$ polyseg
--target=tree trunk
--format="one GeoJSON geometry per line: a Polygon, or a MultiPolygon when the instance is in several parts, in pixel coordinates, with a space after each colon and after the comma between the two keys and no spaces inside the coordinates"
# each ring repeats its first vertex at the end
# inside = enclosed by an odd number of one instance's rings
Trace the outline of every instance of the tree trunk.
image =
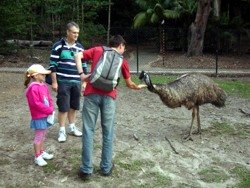
{"type": "Polygon", "coordinates": [[[211,0],[199,0],[198,5],[195,21],[191,24],[190,28],[191,32],[191,38],[189,46],[187,55],[190,56],[195,56],[202,55],[203,49],[204,36],[206,28],[207,22],[211,8],[211,0]]]}
{"type": "Polygon", "coordinates": [[[214,0],[213,6],[214,10],[213,12],[215,14],[213,15],[219,18],[220,16],[221,4],[221,0],[214,0]]]}

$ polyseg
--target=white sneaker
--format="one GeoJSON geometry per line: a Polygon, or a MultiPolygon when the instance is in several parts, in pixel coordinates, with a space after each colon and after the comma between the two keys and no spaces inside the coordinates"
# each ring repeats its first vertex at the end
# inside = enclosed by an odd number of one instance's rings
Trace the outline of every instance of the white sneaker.
{"type": "Polygon", "coordinates": [[[65,132],[61,130],[59,132],[58,141],[61,142],[65,142],[67,138],[67,136],[65,132]]]}
{"type": "Polygon", "coordinates": [[[80,131],[79,130],[76,126],[71,126],[73,127],[69,127],[69,133],[68,134],[80,137],[81,135],[82,137],[82,132],[80,131]]]}
{"type": "Polygon", "coordinates": [[[42,154],[42,158],[46,160],[49,160],[53,158],[54,157],[53,154],[50,154],[44,151],[42,154]]]}
{"type": "Polygon", "coordinates": [[[35,164],[37,164],[39,166],[46,166],[47,164],[47,163],[43,158],[41,154],[40,156],[35,158],[35,164]]]}

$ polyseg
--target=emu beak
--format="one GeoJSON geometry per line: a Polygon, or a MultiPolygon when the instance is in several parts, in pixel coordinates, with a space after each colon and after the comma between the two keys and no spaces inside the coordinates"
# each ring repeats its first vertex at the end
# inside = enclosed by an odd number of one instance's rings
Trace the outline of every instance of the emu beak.
{"type": "Polygon", "coordinates": [[[140,75],[139,74],[139,79],[142,80],[143,79],[145,75],[145,71],[142,71],[140,75]]]}

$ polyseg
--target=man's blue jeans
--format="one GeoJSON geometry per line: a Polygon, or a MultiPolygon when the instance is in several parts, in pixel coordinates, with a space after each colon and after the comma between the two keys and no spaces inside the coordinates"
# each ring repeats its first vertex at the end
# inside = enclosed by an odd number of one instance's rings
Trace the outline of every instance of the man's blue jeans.
{"type": "Polygon", "coordinates": [[[82,112],[83,129],[82,142],[82,162],[81,171],[89,174],[93,172],[93,164],[92,160],[93,146],[93,141],[96,123],[100,109],[101,116],[102,136],[103,141],[102,142],[102,154],[101,158],[100,167],[103,173],[108,173],[112,166],[113,145],[114,131],[114,124],[116,105],[116,101],[112,97],[93,94],[84,97],[84,100],[82,112]]]}

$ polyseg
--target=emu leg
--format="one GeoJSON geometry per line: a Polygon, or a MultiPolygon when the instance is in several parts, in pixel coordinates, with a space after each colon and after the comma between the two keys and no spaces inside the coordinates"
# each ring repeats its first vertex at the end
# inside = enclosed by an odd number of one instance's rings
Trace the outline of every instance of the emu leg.
{"type": "Polygon", "coordinates": [[[197,115],[196,113],[197,120],[197,124],[198,128],[197,131],[193,132],[193,134],[200,134],[200,139],[201,137],[201,132],[200,119],[199,110],[199,106],[197,106],[197,115]]]}
{"type": "Polygon", "coordinates": [[[187,136],[183,137],[183,140],[186,141],[190,140],[193,141],[192,136],[191,138],[192,133],[192,129],[195,116],[196,116],[197,109],[198,108],[194,107],[192,109],[192,118],[189,134],[187,136]]]}

